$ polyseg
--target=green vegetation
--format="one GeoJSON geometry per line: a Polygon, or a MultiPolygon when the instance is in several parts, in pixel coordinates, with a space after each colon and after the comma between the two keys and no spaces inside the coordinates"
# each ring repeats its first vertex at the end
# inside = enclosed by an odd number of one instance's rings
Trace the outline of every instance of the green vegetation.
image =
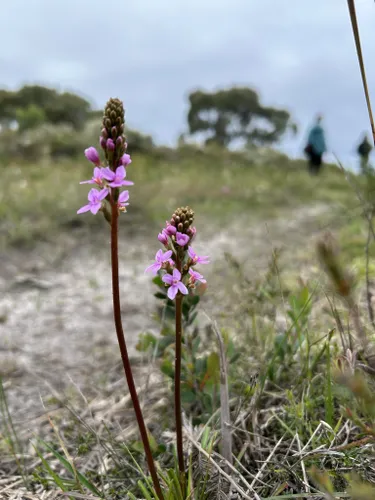
{"type": "Polygon", "coordinates": [[[190,134],[202,133],[206,136],[206,144],[214,143],[225,147],[235,140],[241,140],[246,144],[269,145],[275,143],[284,135],[287,130],[297,131],[296,125],[291,122],[290,114],[285,110],[262,106],[256,91],[245,87],[235,87],[211,93],[198,90],[189,95],[190,108],[187,116],[190,134]]]}
{"type": "MultiPolygon", "coordinates": [[[[149,154],[137,153],[133,154],[133,162],[128,169],[128,178],[136,182],[132,192],[132,207],[128,214],[130,219],[142,217],[143,223],[150,224],[163,221],[178,203],[194,206],[200,217],[213,218],[223,224],[229,224],[234,218],[243,217],[247,220],[258,220],[276,216],[287,212],[291,214],[304,206],[315,204],[325,204],[332,205],[331,219],[336,219],[338,226],[346,226],[355,213],[360,213],[360,205],[340,170],[333,166],[328,166],[319,179],[314,182],[308,175],[303,161],[292,161],[281,155],[273,155],[270,160],[265,159],[258,163],[244,153],[234,153],[216,149],[204,151],[185,145],[178,150],[155,150],[149,154]]],[[[93,217],[78,217],[75,212],[85,201],[85,191],[78,182],[90,178],[92,171],[91,166],[87,160],[81,158],[74,160],[62,160],[51,163],[50,159],[42,159],[37,162],[16,162],[0,166],[4,187],[0,200],[0,230],[2,246],[10,244],[29,244],[41,238],[54,238],[61,228],[78,225],[94,225],[104,223],[93,217]]],[[[361,219],[355,218],[355,227],[361,219]]]]}
{"type": "MultiPolygon", "coordinates": [[[[268,500],[296,498],[315,498],[367,500],[374,498],[373,450],[375,431],[375,399],[372,309],[360,299],[368,272],[372,273],[374,250],[370,242],[375,178],[370,168],[362,175],[346,174],[335,165],[326,165],[317,179],[308,175],[304,161],[290,159],[278,152],[257,147],[234,153],[219,145],[228,144],[233,137],[219,138],[217,125],[206,126],[217,138],[204,148],[183,144],[177,149],[155,147],[151,139],[131,130],[128,137],[132,163],[127,169],[128,178],[135,182],[124,230],[150,229],[155,234],[178,205],[194,206],[197,226],[206,228],[207,239],[218,231],[236,228],[235,237],[241,236],[241,228],[251,224],[294,222],[307,210],[313,210],[314,227],[336,232],[342,251],[340,256],[331,237],[320,238],[319,255],[329,279],[322,277],[314,244],[309,243],[292,251],[287,260],[280,259],[278,249],[269,250],[270,264],[261,277],[249,273],[236,257],[227,252],[225,258],[214,264],[218,288],[186,297],[182,307],[183,336],[181,385],[182,403],[186,417],[184,447],[187,460],[186,485],[177,470],[174,442],[173,397],[175,347],[175,303],[167,298],[161,278],[154,278],[156,299],[155,323],[161,334],[141,331],[137,348],[149,362],[137,373],[148,389],[142,394],[151,450],[158,467],[159,477],[166,499],[230,499],[230,489],[241,497],[268,500]],[[229,438],[232,452],[228,464],[220,454],[229,438]],[[229,403],[223,410],[222,385],[229,387],[229,403]],[[223,355],[228,361],[227,380],[221,371],[223,355]],[[299,263],[308,266],[307,277],[296,271],[299,263]],[[203,314],[206,298],[215,319],[203,314]],[[225,409],[230,416],[228,425],[220,421],[225,409]],[[370,260],[366,265],[365,249],[370,260]]],[[[78,183],[92,176],[92,166],[83,156],[83,149],[97,141],[97,112],[81,101],[87,115],[61,115],[61,102],[68,104],[74,97],[35,87],[0,96],[4,101],[2,123],[18,122],[18,131],[7,127],[0,133],[2,189],[0,201],[0,233],[2,250],[10,253],[15,246],[25,251],[43,240],[53,241],[68,232],[80,238],[90,230],[109,227],[102,217],[75,215],[78,208],[84,204],[87,191],[78,183]],[[49,114],[43,106],[50,99],[57,114],[49,114]]],[[[91,380],[103,389],[100,401],[87,401],[74,385],[69,403],[55,393],[52,400],[57,407],[49,428],[32,437],[31,452],[13,420],[0,379],[0,455],[6,456],[6,468],[31,494],[59,490],[68,498],[100,498],[111,500],[157,497],[146,474],[145,457],[136,430],[127,395],[115,383],[109,391],[105,386],[106,374],[93,374],[91,380]]],[[[274,141],[286,130],[290,115],[278,110],[267,110],[277,129],[268,139],[260,131],[240,133],[250,143],[274,141]]],[[[243,127],[249,126],[253,111],[247,109],[243,127]]],[[[219,93],[220,106],[227,106],[226,96],[219,93]]],[[[256,95],[243,91],[257,105],[256,95]]],[[[200,111],[207,108],[207,103],[199,101],[200,111]]],[[[285,241],[290,236],[285,225],[285,241]]]]}

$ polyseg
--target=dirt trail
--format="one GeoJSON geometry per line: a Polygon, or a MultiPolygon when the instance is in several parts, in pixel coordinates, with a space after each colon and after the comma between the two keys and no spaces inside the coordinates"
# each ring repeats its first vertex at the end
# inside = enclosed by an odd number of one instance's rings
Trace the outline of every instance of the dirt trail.
{"type": "MultiPolygon", "coordinates": [[[[111,298],[110,267],[108,249],[87,239],[84,246],[73,236],[65,240],[64,255],[58,255],[58,247],[44,246],[28,255],[14,253],[3,260],[0,277],[0,372],[3,376],[12,411],[17,421],[29,420],[43,410],[42,400],[51,393],[48,383],[59,391],[72,385],[72,380],[85,392],[90,390],[88,380],[94,369],[109,376],[119,361],[112,316],[111,298]]],[[[329,206],[311,206],[270,221],[238,222],[212,234],[201,228],[195,245],[196,252],[210,255],[212,263],[205,271],[210,284],[205,306],[214,312],[212,296],[215,290],[220,289],[220,267],[224,252],[230,252],[241,260],[245,260],[250,273],[262,272],[270,257],[272,245],[289,247],[293,256],[298,248],[302,249],[319,228],[316,217],[328,212],[329,206]]],[[[139,332],[156,328],[152,318],[155,289],[144,269],[151,261],[159,246],[153,235],[139,233],[123,239],[120,245],[121,252],[120,275],[125,330],[131,354],[135,354],[135,346],[139,332]]]]}

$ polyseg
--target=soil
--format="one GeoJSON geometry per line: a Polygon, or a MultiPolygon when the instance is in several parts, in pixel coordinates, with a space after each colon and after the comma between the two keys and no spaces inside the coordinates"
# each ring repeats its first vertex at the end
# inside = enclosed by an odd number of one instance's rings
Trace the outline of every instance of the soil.
{"type": "MultiPolygon", "coordinates": [[[[39,243],[32,251],[14,250],[3,255],[0,273],[0,369],[12,417],[18,425],[28,425],[44,412],[50,396],[56,393],[64,393],[69,397],[69,388],[78,388],[87,397],[94,397],[100,389],[100,379],[111,378],[115,381],[120,378],[119,356],[113,322],[109,250],[109,238],[102,234],[90,235],[77,228],[69,234],[63,234],[57,243],[39,243]]],[[[290,265],[295,265],[293,258],[297,251],[303,251],[320,229],[321,215],[329,212],[329,206],[316,205],[303,208],[296,213],[286,213],[273,220],[242,220],[223,228],[198,227],[199,233],[194,247],[198,254],[209,255],[212,263],[201,270],[207,278],[209,286],[203,301],[205,309],[214,316],[223,305],[213,295],[222,289],[224,253],[229,252],[243,263],[251,276],[263,272],[269,261],[273,246],[286,248],[285,255],[290,255],[290,265]]],[[[137,357],[135,347],[139,332],[158,330],[152,317],[155,305],[155,287],[144,270],[149,265],[160,245],[154,235],[142,230],[126,234],[125,222],[121,228],[120,255],[120,272],[123,320],[130,356],[137,357]]]]}

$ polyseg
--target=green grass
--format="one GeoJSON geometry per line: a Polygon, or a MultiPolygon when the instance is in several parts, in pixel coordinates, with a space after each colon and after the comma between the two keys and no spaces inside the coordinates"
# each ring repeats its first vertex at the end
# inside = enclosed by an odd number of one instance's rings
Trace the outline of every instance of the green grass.
{"type": "MultiPolygon", "coordinates": [[[[151,155],[133,154],[133,163],[128,169],[128,177],[136,183],[131,189],[131,203],[128,214],[129,224],[161,224],[178,205],[191,205],[202,220],[215,220],[225,225],[238,216],[262,219],[277,216],[281,211],[297,209],[308,204],[320,203],[331,204],[337,212],[351,212],[358,202],[340,170],[333,166],[327,166],[319,178],[312,178],[307,174],[305,162],[288,160],[284,155],[259,165],[239,154],[212,150],[201,152],[186,148],[173,152],[151,155]]],[[[105,224],[104,219],[90,215],[76,216],[76,210],[86,202],[88,187],[78,184],[82,180],[90,178],[92,170],[90,163],[83,159],[54,163],[44,160],[36,164],[25,163],[1,165],[2,187],[0,194],[0,235],[2,248],[13,244],[29,246],[41,239],[54,239],[58,232],[80,225],[95,228],[105,224]]]]}
{"type": "MultiPolygon", "coordinates": [[[[233,477],[238,486],[245,489],[244,479],[251,484],[255,480],[254,487],[263,500],[279,498],[322,498],[321,491],[341,491],[343,499],[350,489],[371,488],[367,483],[356,486],[358,477],[374,483],[372,449],[357,444],[365,436],[371,443],[375,432],[375,404],[373,379],[360,371],[363,380],[355,380],[337,369],[339,357],[348,352],[341,345],[336,324],[326,298],[321,278],[314,274],[304,285],[290,270],[270,263],[269,269],[253,282],[241,264],[227,256],[226,292],[234,308],[229,317],[231,324],[221,333],[233,346],[236,361],[228,367],[233,424],[233,450],[237,472],[233,477]],[[277,311],[286,312],[287,326],[282,331],[274,321],[277,311]],[[254,417],[247,413],[253,402],[254,417]],[[345,448],[348,441],[355,446],[345,448]]],[[[236,220],[265,220],[282,215],[293,218],[303,206],[328,205],[327,213],[315,217],[321,225],[337,231],[345,265],[354,268],[363,285],[364,257],[367,230],[356,195],[338,168],[328,165],[317,179],[309,176],[304,162],[289,160],[283,156],[257,164],[239,154],[210,150],[199,152],[186,148],[153,155],[135,155],[127,173],[135,185],[131,190],[128,224],[134,227],[160,225],[178,205],[190,204],[198,214],[199,225],[211,223],[213,229],[236,220]]],[[[116,500],[128,493],[131,498],[152,498],[148,483],[143,474],[143,460],[135,434],[125,442],[117,439],[119,424],[116,417],[109,421],[105,411],[123,395],[123,388],[117,388],[103,391],[103,404],[96,409],[95,420],[90,418],[86,406],[58,415],[61,434],[37,441],[38,468],[20,462],[21,472],[29,477],[33,485],[56,486],[63,490],[100,492],[105,484],[105,499],[116,500]],[[104,470],[100,460],[92,465],[93,451],[109,464],[104,470]]],[[[106,224],[102,217],[77,216],[76,211],[85,201],[88,189],[78,181],[89,178],[92,170],[88,161],[79,161],[2,166],[3,190],[0,201],[1,238],[4,246],[34,244],[41,239],[52,239],[80,222],[84,228],[94,229],[106,224]]],[[[183,496],[171,492],[176,484],[173,448],[165,430],[173,431],[173,408],[169,383],[164,380],[150,389],[145,407],[152,429],[153,449],[162,470],[163,483],[174,499],[183,496]]],[[[218,413],[213,412],[212,419],[205,423],[199,446],[210,453],[220,450],[217,438],[220,429],[218,413]]],[[[212,348],[217,353],[217,343],[210,332],[198,323],[192,325],[190,334],[201,340],[196,366],[212,348]]],[[[218,484],[217,476],[209,463],[200,457],[202,467],[198,468],[196,482],[218,484]]],[[[15,432],[8,424],[0,443],[16,457],[15,432]]],[[[317,267],[314,244],[304,251],[304,261],[317,267]]],[[[119,417],[122,430],[132,425],[132,412],[124,411],[119,417]]],[[[347,339],[349,312],[341,303],[340,315],[347,339]]],[[[191,405],[191,420],[201,418],[203,402],[191,405]]],[[[366,310],[361,307],[361,318],[370,336],[366,310]]],[[[198,500],[211,498],[204,492],[196,492],[198,500]]],[[[191,462],[197,461],[196,449],[192,447],[191,462]]],[[[352,498],[373,498],[373,489],[366,496],[352,498]]],[[[156,368],[162,368],[154,352],[156,368]]],[[[356,178],[361,188],[365,180],[356,178]]]]}

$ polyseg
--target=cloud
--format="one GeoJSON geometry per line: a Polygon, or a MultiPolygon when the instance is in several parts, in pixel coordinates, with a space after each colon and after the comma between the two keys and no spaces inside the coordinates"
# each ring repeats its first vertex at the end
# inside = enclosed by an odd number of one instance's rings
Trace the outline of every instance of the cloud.
{"type": "MultiPolygon", "coordinates": [[[[324,112],[331,145],[339,152],[347,154],[362,131],[369,128],[368,120],[346,2],[339,0],[229,0],[171,0],[124,2],[89,0],[57,0],[53,2],[46,0],[14,0],[2,6],[2,30],[0,34],[0,65],[3,83],[8,86],[16,86],[32,81],[75,90],[90,96],[96,106],[102,106],[110,95],[124,98],[129,123],[155,136],[157,140],[170,143],[184,130],[188,91],[197,87],[212,89],[236,84],[252,86],[259,90],[264,104],[289,107],[304,130],[317,111],[324,112]]],[[[357,7],[370,88],[375,88],[375,68],[370,58],[375,48],[372,32],[375,19],[375,7],[366,0],[358,0],[357,7]]],[[[295,150],[300,149],[301,136],[295,143],[295,150]]]]}

